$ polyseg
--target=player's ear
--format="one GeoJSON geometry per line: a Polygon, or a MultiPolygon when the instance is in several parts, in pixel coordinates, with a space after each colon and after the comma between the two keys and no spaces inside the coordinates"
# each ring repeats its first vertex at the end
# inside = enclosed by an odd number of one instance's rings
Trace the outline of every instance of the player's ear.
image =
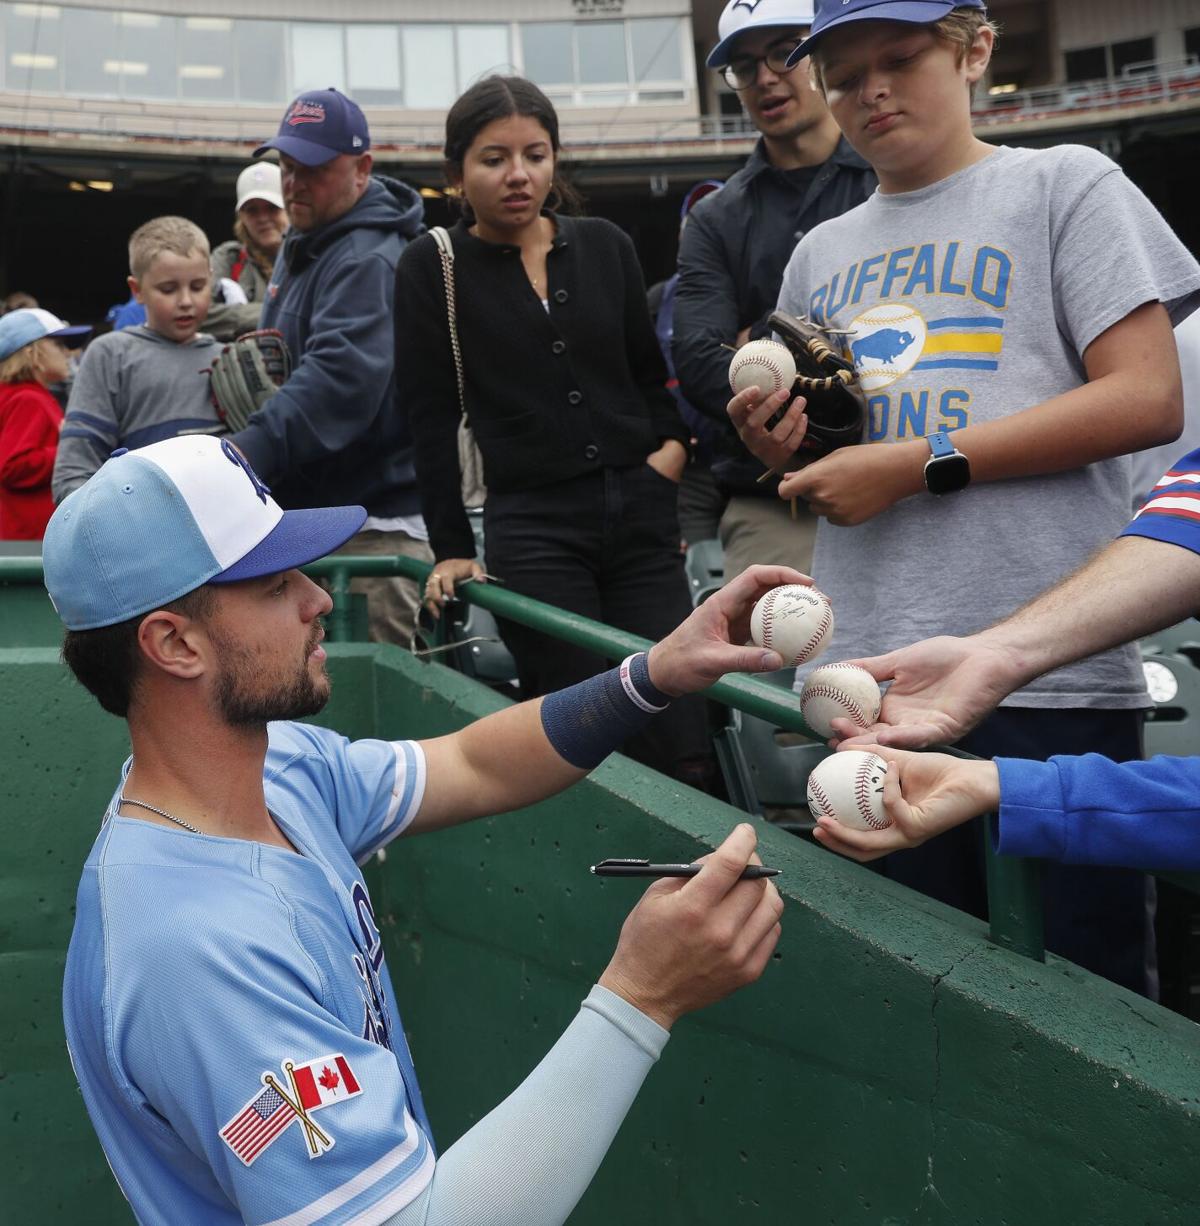
{"type": "Polygon", "coordinates": [[[138,646],[147,664],[181,680],[193,679],[203,674],[208,665],[206,648],[207,640],[198,621],[184,614],[165,609],[157,609],[145,616],[138,628],[138,646]]]}
{"type": "Polygon", "coordinates": [[[131,275],[127,277],[127,285],[131,293],[139,303],[144,303],[138,279],[131,275]]]}

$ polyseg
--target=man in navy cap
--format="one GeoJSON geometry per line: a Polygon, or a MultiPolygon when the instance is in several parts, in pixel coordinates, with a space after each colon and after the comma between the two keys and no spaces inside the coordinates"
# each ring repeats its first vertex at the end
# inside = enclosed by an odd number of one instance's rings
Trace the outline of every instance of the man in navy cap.
{"type": "MultiPolygon", "coordinates": [[[[288,509],[361,502],[369,512],[366,524],[344,547],[347,553],[404,554],[431,560],[419,508],[409,435],[394,396],[392,320],[395,266],[407,241],[423,232],[423,205],[416,192],[403,183],[373,174],[369,129],[362,110],[351,100],[333,88],[306,92],[289,104],[276,135],[256,150],[256,156],[279,151],[284,203],[291,224],[266,292],[261,327],[281,330],[291,352],[294,370],[284,385],[232,439],[271,486],[280,504],[288,509]]],[[[354,588],[369,595],[372,638],[408,644],[419,594],[407,579],[356,580],[354,588]]]]}

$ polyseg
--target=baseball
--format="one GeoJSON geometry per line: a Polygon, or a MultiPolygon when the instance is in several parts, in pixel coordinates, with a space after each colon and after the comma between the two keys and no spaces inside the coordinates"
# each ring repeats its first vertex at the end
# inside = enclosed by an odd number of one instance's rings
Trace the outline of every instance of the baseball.
{"type": "Polygon", "coordinates": [[[846,826],[861,830],[884,829],[892,824],[883,807],[883,790],[887,764],[883,758],[867,751],[848,750],[835,753],[822,760],[810,774],[807,786],[807,803],[814,817],[831,817],[846,826]]]}
{"type": "Polygon", "coordinates": [[[749,341],[737,350],[730,363],[729,372],[730,386],[735,396],[753,386],[757,386],[765,397],[779,390],[792,387],[796,377],[795,361],[787,347],[776,341],[765,339],[749,341]]]}
{"type": "Polygon", "coordinates": [[[783,658],[785,666],[795,666],[814,658],[824,650],[833,634],[834,618],[828,598],[814,587],[803,585],[783,585],[767,591],[754,606],[751,616],[751,638],[757,646],[777,651],[783,658]]]}
{"type": "Polygon", "coordinates": [[[866,729],[878,719],[881,705],[881,696],[878,684],[868,671],[859,666],[846,663],[833,663],[816,668],[808,677],[801,691],[800,702],[803,718],[810,728],[824,738],[833,737],[832,719],[849,719],[858,729],[866,729]]]}

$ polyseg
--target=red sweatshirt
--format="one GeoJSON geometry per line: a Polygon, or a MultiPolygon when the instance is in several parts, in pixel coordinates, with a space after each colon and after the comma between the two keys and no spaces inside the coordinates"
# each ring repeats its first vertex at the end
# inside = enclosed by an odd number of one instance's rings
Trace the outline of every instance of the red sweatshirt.
{"type": "Polygon", "coordinates": [[[37,382],[23,382],[14,384],[0,384],[0,540],[40,540],[54,508],[51,492],[51,481],[63,412],[55,398],[37,382]]]}

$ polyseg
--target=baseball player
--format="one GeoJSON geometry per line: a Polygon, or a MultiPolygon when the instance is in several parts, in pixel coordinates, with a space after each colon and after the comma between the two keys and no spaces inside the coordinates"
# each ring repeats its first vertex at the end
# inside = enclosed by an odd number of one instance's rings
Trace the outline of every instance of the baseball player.
{"type": "Polygon", "coordinates": [[[133,748],[83,872],[63,991],[67,1040],[86,1105],[114,1173],[142,1224],[183,1223],[541,1224],[563,1222],[585,1188],[676,1019],[759,977],[777,941],[782,902],[770,883],[738,880],[755,849],[753,828],[739,825],[687,884],[655,882],[626,921],[614,956],[573,1021],[539,1067],[492,1113],[437,1158],[360,863],[391,839],[526,805],[572,784],[678,694],[702,688],[733,667],[759,672],[781,666],[777,653],[745,646],[751,603],[772,585],[805,580],[784,568],[756,567],[715,595],[660,644],[604,675],[427,742],[352,741],[292,720],[320,709],[329,693],[320,619],[332,607],[328,595],[294,568],[338,546],[362,526],[359,506],[283,511],[229,440],[193,435],[118,454],[55,511],[44,542],[46,586],[67,629],[63,658],[106,709],[127,719],[133,748]]]}

